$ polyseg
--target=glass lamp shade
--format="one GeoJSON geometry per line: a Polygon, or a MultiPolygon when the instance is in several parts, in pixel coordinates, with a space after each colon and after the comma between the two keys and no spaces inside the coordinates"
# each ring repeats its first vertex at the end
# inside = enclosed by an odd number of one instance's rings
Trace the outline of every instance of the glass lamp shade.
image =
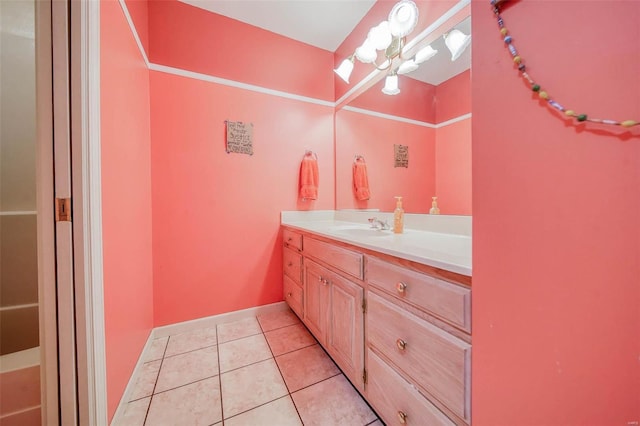
{"type": "Polygon", "coordinates": [[[419,68],[419,65],[412,60],[407,60],[401,64],[397,71],[398,74],[406,74],[411,72],[414,71],[419,68]]]}
{"type": "Polygon", "coordinates": [[[354,62],[353,57],[351,57],[344,60],[343,61],[338,68],[333,71],[341,78],[341,79],[347,83],[349,83],[349,78],[353,70],[354,66],[354,62]]]}
{"type": "Polygon", "coordinates": [[[375,27],[371,28],[368,34],[367,39],[364,43],[368,42],[377,50],[383,50],[387,48],[392,41],[392,37],[388,21],[384,21],[375,27]]]}
{"type": "Polygon", "coordinates": [[[361,62],[366,63],[373,63],[377,58],[377,53],[375,48],[371,42],[367,38],[362,45],[356,49],[355,54],[356,58],[361,62]]]}
{"type": "Polygon", "coordinates": [[[395,4],[390,13],[388,18],[391,34],[396,37],[404,37],[413,31],[418,21],[418,9],[415,3],[409,0],[403,0],[396,4],[395,4]]]}
{"type": "Polygon", "coordinates": [[[417,52],[415,56],[414,60],[416,64],[420,64],[428,60],[434,56],[436,53],[437,55],[438,50],[433,49],[430,45],[428,45],[417,52]]]}
{"type": "Polygon", "coordinates": [[[387,95],[396,95],[400,93],[400,91],[398,85],[398,76],[395,74],[391,74],[386,77],[385,84],[381,92],[387,95]]]}
{"type": "Polygon", "coordinates": [[[471,35],[466,35],[459,30],[454,29],[445,36],[445,43],[452,55],[451,61],[457,60],[464,51],[469,45],[471,40],[471,35]]]}

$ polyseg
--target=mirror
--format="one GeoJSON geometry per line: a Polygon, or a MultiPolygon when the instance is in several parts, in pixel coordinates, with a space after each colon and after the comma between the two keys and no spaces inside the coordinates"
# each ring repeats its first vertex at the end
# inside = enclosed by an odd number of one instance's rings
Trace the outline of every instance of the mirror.
{"type": "MultiPolygon", "coordinates": [[[[471,120],[470,77],[471,45],[453,62],[451,53],[445,44],[444,35],[455,29],[471,35],[471,16],[449,20],[445,31],[436,31],[421,42],[420,48],[429,44],[439,52],[412,72],[398,76],[399,94],[392,96],[383,94],[384,79],[378,81],[337,110],[335,118],[336,152],[336,209],[379,209],[383,211],[393,211],[395,204],[394,196],[401,195],[406,213],[429,213],[432,203],[432,197],[436,196],[440,213],[450,215],[471,215],[471,120]],[[357,201],[353,187],[353,166],[356,156],[362,156],[366,164],[370,193],[368,201],[357,201]],[[394,145],[408,146],[408,167],[394,167],[394,145]]],[[[356,67],[374,67],[356,61],[356,67]]],[[[416,34],[423,29],[416,28],[416,34]]]]}

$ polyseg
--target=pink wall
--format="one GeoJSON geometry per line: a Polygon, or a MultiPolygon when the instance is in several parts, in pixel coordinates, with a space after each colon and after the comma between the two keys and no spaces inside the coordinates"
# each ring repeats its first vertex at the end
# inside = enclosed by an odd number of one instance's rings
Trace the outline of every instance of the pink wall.
{"type": "Polygon", "coordinates": [[[436,187],[434,195],[438,195],[438,204],[441,214],[462,215],[472,215],[472,164],[471,119],[469,118],[458,122],[441,127],[435,130],[435,170],[436,187]]]}
{"type": "Polygon", "coordinates": [[[288,38],[250,25],[173,0],[164,0],[149,2],[149,36],[151,40],[149,54],[151,62],[277,90],[329,101],[333,101],[333,53],[288,38]]]}
{"type": "Polygon", "coordinates": [[[467,70],[436,86],[436,90],[435,123],[442,123],[449,120],[471,112],[471,71],[467,70]]]}
{"type": "MultiPolygon", "coordinates": [[[[472,405],[474,425],[625,425],[640,421],[640,287],[637,280],[640,275],[640,127],[629,130],[574,122],[557,114],[535,98],[516,70],[498,32],[495,18],[486,1],[472,2],[473,28],[472,100],[473,108],[473,289],[473,378],[472,405]]],[[[598,117],[623,120],[640,118],[640,59],[640,2],[579,2],[522,2],[511,3],[502,15],[532,75],[562,104],[598,117]]]]}
{"type": "Polygon", "coordinates": [[[333,108],[291,100],[158,72],[151,72],[151,99],[153,202],[154,301],[156,326],[282,301],[282,254],[279,226],[280,210],[334,209],[333,108]],[[306,148],[318,154],[320,182],[318,201],[303,203],[297,200],[298,169],[306,148]],[[225,153],[224,123],[226,119],[254,123],[254,156],[225,153]]]}
{"type": "Polygon", "coordinates": [[[153,324],[153,284],[152,279],[150,133],[149,108],[149,73],[138,49],[119,3],[114,1],[102,1],[101,6],[101,121],[104,290],[108,404],[109,418],[113,415],[153,324]]]}
{"type": "Polygon", "coordinates": [[[341,110],[336,113],[336,155],[336,209],[355,208],[379,208],[384,211],[391,211],[396,208],[394,196],[403,196],[405,212],[427,212],[430,206],[431,195],[435,193],[435,129],[374,117],[345,110],[341,110]],[[371,199],[367,201],[357,201],[353,193],[352,164],[356,154],[364,156],[367,164],[371,199]],[[409,145],[409,168],[394,168],[394,143],[409,145]]]}

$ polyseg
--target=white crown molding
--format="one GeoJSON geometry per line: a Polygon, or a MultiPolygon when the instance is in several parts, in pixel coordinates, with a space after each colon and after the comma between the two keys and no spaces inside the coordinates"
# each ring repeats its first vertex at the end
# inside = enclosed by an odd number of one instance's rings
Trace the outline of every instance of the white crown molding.
{"type": "Polygon", "coordinates": [[[406,123],[424,127],[437,129],[471,118],[472,114],[468,113],[437,124],[410,119],[403,117],[378,112],[365,109],[348,106],[346,106],[341,109],[365,115],[367,115],[394,121],[406,123]]]}

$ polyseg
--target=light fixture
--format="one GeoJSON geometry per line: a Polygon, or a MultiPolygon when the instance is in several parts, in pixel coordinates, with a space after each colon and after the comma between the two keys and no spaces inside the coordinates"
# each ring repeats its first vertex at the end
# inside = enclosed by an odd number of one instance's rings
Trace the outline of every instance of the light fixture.
{"type": "Polygon", "coordinates": [[[445,43],[452,55],[451,60],[454,61],[458,59],[464,51],[469,45],[471,40],[471,36],[465,34],[459,30],[455,29],[450,32],[444,36],[445,43]]]}
{"type": "Polygon", "coordinates": [[[419,65],[413,60],[407,60],[401,64],[397,71],[398,74],[406,74],[411,72],[414,71],[419,68],[419,65]]]}
{"type": "Polygon", "coordinates": [[[387,95],[396,95],[400,93],[400,90],[398,86],[398,77],[395,71],[386,76],[385,84],[382,90],[383,93],[387,95]]]}
{"type": "Polygon", "coordinates": [[[364,63],[372,63],[378,70],[389,70],[394,64],[394,59],[401,58],[402,50],[406,41],[406,36],[413,31],[417,23],[419,13],[416,4],[410,0],[400,0],[392,9],[387,20],[370,29],[366,38],[362,45],[357,48],[353,54],[342,62],[335,72],[347,84],[354,67],[354,57],[364,63]],[[384,50],[384,59],[379,66],[377,62],[378,57],[377,50],[384,50]]]}
{"type": "Polygon", "coordinates": [[[417,52],[415,56],[414,61],[416,64],[420,64],[428,60],[437,54],[438,50],[433,49],[430,44],[417,52]]]}
{"type": "Polygon", "coordinates": [[[333,71],[343,80],[347,83],[349,83],[349,78],[353,70],[354,66],[354,58],[355,57],[351,56],[343,61],[338,68],[333,71]]]}

